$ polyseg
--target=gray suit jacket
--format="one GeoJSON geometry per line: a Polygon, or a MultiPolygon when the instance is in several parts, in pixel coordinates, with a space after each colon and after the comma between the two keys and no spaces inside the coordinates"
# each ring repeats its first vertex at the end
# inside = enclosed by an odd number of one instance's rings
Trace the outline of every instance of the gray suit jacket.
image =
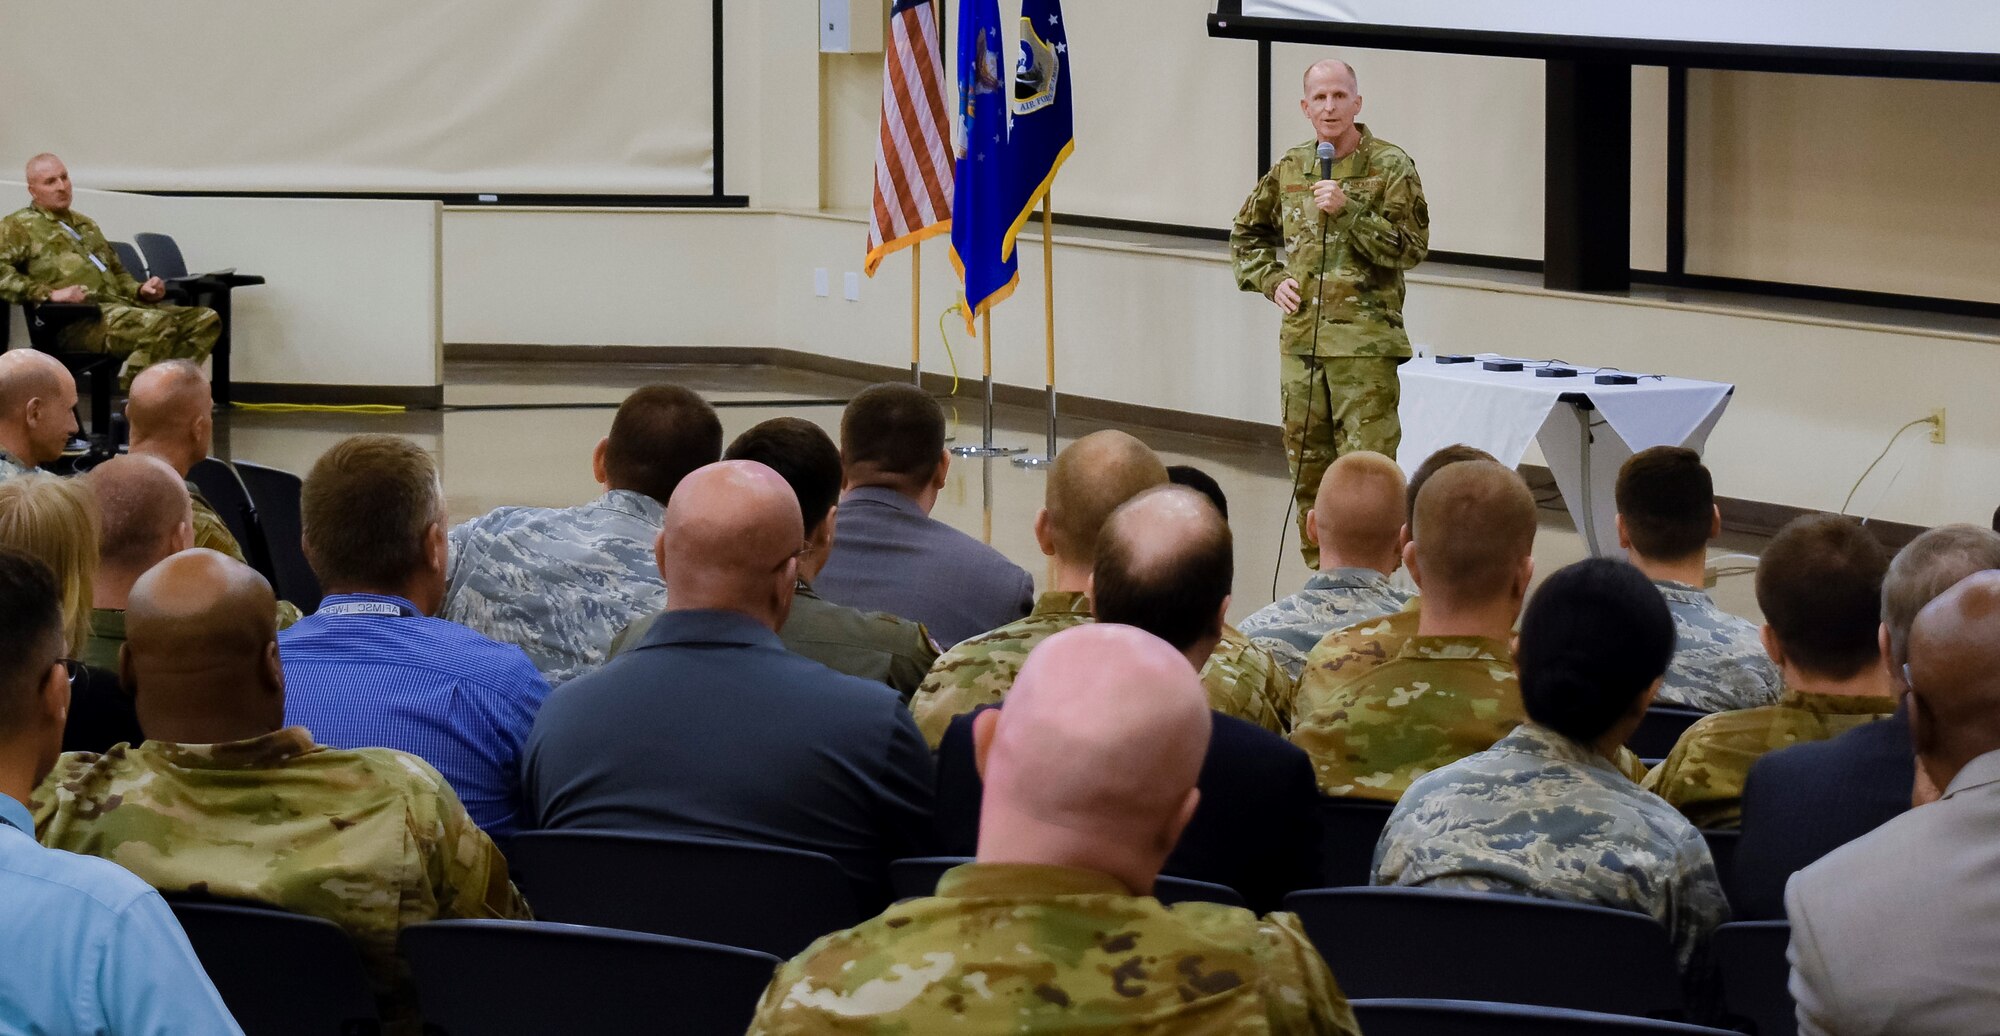
{"type": "Polygon", "coordinates": [[[923,623],[943,648],[1027,616],[1035,604],[1031,575],[988,545],[925,514],[912,499],[887,488],[863,487],[849,491],[840,501],[832,550],[828,561],[814,581],[814,589],[829,601],[866,611],[884,612],[923,623]]]}
{"type": "Polygon", "coordinates": [[[2000,1032],[2000,836],[2000,750],[1976,758],[1955,777],[1941,801],[1908,812],[1797,873],[1786,888],[1786,904],[1791,924],[1791,991],[1797,1002],[1801,1036],[1990,1036],[2000,1032]]]}

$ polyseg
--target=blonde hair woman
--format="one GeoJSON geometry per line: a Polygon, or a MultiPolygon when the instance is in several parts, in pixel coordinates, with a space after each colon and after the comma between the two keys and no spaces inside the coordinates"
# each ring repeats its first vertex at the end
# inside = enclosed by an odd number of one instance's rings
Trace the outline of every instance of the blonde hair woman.
{"type": "Polygon", "coordinates": [[[43,472],[31,472],[0,483],[0,546],[14,547],[37,557],[52,569],[63,588],[63,612],[69,657],[79,657],[91,633],[92,587],[98,563],[100,519],[94,496],[87,485],[43,472]]]}

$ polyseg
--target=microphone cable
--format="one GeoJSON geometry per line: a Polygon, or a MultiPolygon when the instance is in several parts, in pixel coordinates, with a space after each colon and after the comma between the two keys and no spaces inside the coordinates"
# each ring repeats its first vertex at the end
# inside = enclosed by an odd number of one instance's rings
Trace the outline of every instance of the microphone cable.
{"type": "MultiPolygon", "coordinates": [[[[1309,376],[1309,389],[1305,403],[1306,411],[1301,429],[1297,462],[1294,466],[1294,478],[1279,532],[1277,555],[1274,565],[1271,587],[1272,600],[1277,601],[1277,588],[1285,554],[1285,537],[1290,528],[1305,465],[1305,454],[1311,429],[1313,414],[1311,381],[1309,376]]],[[[1309,373],[1324,376],[1318,349],[1318,337],[1323,318],[1324,279],[1327,262],[1326,241],[1331,214],[1321,212],[1319,241],[1320,249],[1319,265],[1314,281],[1316,310],[1312,316],[1313,324],[1309,373]]],[[[1286,424],[1290,422],[1290,404],[1288,400],[1285,415],[1286,424]]],[[[1306,304],[1303,295],[1300,300],[1301,308],[1306,304]]],[[[1329,386],[1329,407],[1331,403],[1329,386]]]]}

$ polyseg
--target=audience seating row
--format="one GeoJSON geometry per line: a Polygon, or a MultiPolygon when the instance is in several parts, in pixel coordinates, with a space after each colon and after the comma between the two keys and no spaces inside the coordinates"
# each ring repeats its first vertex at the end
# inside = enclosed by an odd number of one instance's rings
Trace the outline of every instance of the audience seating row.
{"type": "Polygon", "coordinates": [[[231,463],[210,456],[191,467],[188,477],[216,510],[243,549],[249,563],[268,579],[279,599],[291,602],[307,615],[316,611],[323,594],[302,548],[302,479],[294,473],[245,461],[231,463]]]}

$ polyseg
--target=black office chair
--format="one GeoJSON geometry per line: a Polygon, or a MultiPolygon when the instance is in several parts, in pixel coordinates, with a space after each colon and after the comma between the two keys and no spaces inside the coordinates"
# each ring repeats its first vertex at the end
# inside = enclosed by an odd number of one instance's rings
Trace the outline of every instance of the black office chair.
{"type": "Polygon", "coordinates": [[[1669,754],[1687,728],[1708,714],[1697,710],[1674,706],[1656,705],[1649,708],[1637,729],[1627,741],[1625,746],[1642,759],[1663,759],[1669,754]]]}
{"type": "Polygon", "coordinates": [[[1323,798],[1320,803],[1322,879],[1326,887],[1368,886],[1372,876],[1373,854],[1394,805],[1370,800],[1345,798],[1323,798]]]}
{"type": "Polygon", "coordinates": [[[215,401],[226,407],[231,401],[230,368],[233,288],[265,284],[265,277],[227,271],[190,275],[178,244],[170,235],[143,232],[135,235],[135,241],[142,252],[151,275],[162,277],[177,296],[191,304],[206,306],[217,313],[220,326],[217,344],[212,354],[212,385],[215,401]]]}
{"type": "Polygon", "coordinates": [[[274,587],[279,598],[291,602],[307,615],[316,611],[323,596],[318,580],[303,552],[302,541],[301,479],[293,473],[244,461],[236,461],[233,466],[253,506],[264,547],[267,551],[274,587]]]}
{"type": "Polygon", "coordinates": [[[373,989],[351,938],[331,921],[268,908],[169,896],[170,905],[196,953],[223,1000],[247,1036],[363,1036],[381,1031],[373,989]]]}
{"type": "Polygon", "coordinates": [[[830,856],[800,850],[704,838],[681,838],[612,832],[544,831],[518,834],[508,852],[510,871],[540,919],[666,935],[752,949],[788,958],[822,935],[854,925],[863,919],[847,876],[830,856]]]}
{"type": "Polygon", "coordinates": [[[244,553],[247,562],[276,587],[277,578],[256,508],[235,469],[228,462],[209,456],[197,462],[190,470],[187,477],[216,511],[244,553]]]}
{"type": "Polygon", "coordinates": [[[1727,1031],[1689,1024],[1586,1011],[1526,1005],[1457,1000],[1379,999],[1351,1001],[1358,1023],[1367,1036],[1728,1036],[1727,1031]]]}
{"type": "Polygon", "coordinates": [[[144,258],[133,244],[120,241],[111,241],[110,243],[121,264],[130,276],[143,283],[149,276],[144,258]]]}
{"type": "Polygon", "coordinates": [[[1712,951],[1721,983],[1724,1011],[1732,1019],[1747,1023],[1756,1036],[1794,1036],[1797,1030],[1796,1005],[1789,992],[1790,967],[1788,962],[1789,924],[1784,921],[1743,921],[1719,925],[1713,936],[1712,951]]]}
{"type": "Polygon", "coordinates": [[[1285,908],[1297,913],[1347,995],[1358,998],[1429,998],[1516,1003],[1652,1017],[1679,1017],[1684,1003],[1676,958],[1665,929],[1648,915],[1609,908],[1521,896],[1393,887],[1305,890],[1286,897],[1285,908]],[[1440,955],[1439,947],[1481,947],[1476,955],[1440,955]],[[1542,949],[1549,947],[1575,947],[1556,965],[1542,949]]]}
{"type": "Polygon", "coordinates": [[[777,957],[756,951],[658,935],[543,922],[450,919],[404,928],[398,943],[414,974],[427,1032],[439,1036],[541,1036],[553,1033],[671,1032],[685,1036],[740,1036],[748,1026],[759,998],[781,962],[777,957]],[[517,991],[522,995],[496,995],[496,991],[517,991]]]}
{"type": "MultiPolygon", "coordinates": [[[[893,894],[899,899],[926,897],[933,894],[939,880],[948,869],[973,861],[971,857],[915,857],[891,861],[890,876],[893,894]]],[[[1185,902],[1204,902],[1243,908],[1247,903],[1236,890],[1220,884],[1161,874],[1155,878],[1154,898],[1167,905],[1185,902]]]]}
{"type": "Polygon", "coordinates": [[[1701,834],[1709,849],[1722,887],[1726,890],[1733,887],[1733,869],[1734,859],[1741,834],[1740,830],[1702,829],[1701,834]]]}

